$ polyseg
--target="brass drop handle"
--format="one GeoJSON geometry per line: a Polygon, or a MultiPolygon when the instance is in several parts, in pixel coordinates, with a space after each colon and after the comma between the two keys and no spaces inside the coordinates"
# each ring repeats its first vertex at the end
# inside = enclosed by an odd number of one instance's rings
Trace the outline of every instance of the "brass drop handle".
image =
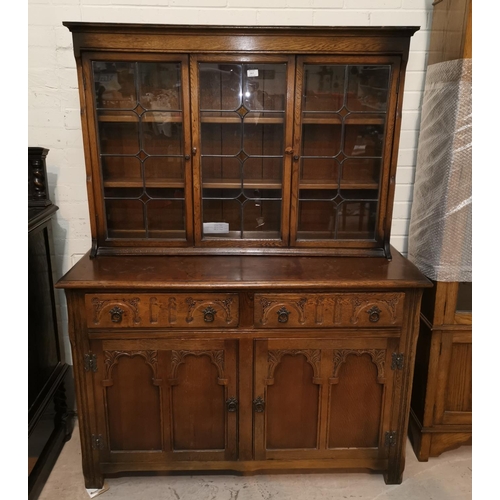
{"type": "Polygon", "coordinates": [[[379,321],[380,317],[381,311],[377,306],[373,306],[372,308],[365,312],[367,312],[369,316],[369,321],[375,323],[379,321]]]}
{"type": "Polygon", "coordinates": [[[265,403],[262,397],[260,396],[254,400],[253,401],[253,406],[254,410],[256,413],[260,413],[264,412],[265,407],[265,403]]]}
{"type": "Polygon", "coordinates": [[[197,148],[195,147],[193,147],[192,150],[192,155],[195,156],[197,152],[197,148]]]}
{"type": "Polygon", "coordinates": [[[185,160],[188,161],[190,160],[191,156],[187,154],[186,156],[185,154],[185,160]]]}
{"type": "Polygon", "coordinates": [[[113,307],[109,312],[111,317],[111,321],[115,323],[121,323],[124,311],[119,307],[113,307]]]}
{"type": "Polygon", "coordinates": [[[293,156],[294,161],[298,161],[300,159],[299,155],[294,155],[294,158],[293,156]]]}
{"type": "Polygon", "coordinates": [[[237,412],[238,408],[238,401],[236,398],[232,397],[226,401],[226,407],[228,412],[237,412]]]}
{"type": "Polygon", "coordinates": [[[288,321],[288,317],[290,313],[284,306],[277,311],[278,318],[278,322],[282,323],[286,323],[288,321]]]}
{"type": "Polygon", "coordinates": [[[204,315],[204,321],[208,323],[210,323],[214,321],[215,319],[216,311],[213,307],[209,306],[202,311],[204,315]]]}

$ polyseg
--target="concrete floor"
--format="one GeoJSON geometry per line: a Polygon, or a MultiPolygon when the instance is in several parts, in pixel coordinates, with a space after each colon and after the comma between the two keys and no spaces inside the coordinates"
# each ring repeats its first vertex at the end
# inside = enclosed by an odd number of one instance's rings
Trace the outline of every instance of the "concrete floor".
{"type": "MultiPolygon", "coordinates": [[[[354,473],[241,476],[222,475],[125,477],[106,479],[106,485],[109,489],[97,496],[97,500],[224,500],[341,500],[345,499],[380,500],[470,500],[472,496],[472,451],[470,445],[443,454],[437,458],[432,458],[426,463],[418,462],[408,441],[406,466],[402,485],[385,485],[382,475],[354,473]]],[[[74,430],[72,438],[64,447],[52,472],[38,500],[89,500],[90,496],[85,489],[81,469],[81,455],[78,428],[74,430]]]]}

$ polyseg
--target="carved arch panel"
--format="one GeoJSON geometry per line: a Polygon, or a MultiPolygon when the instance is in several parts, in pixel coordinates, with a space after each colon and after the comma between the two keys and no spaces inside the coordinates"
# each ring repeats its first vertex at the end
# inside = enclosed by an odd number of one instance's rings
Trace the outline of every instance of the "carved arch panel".
{"type": "Polygon", "coordinates": [[[227,430],[228,414],[226,410],[226,402],[229,398],[228,385],[230,381],[225,372],[225,353],[223,349],[203,350],[172,350],[170,354],[170,375],[169,379],[171,412],[170,417],[170,426],[172,450],[176,452],[192,453],[203,452],[224,452],[227,447],[227,430]]]}
{"type": "Polygon", "coordinates": [[[104,393],[109,445],[109,451],[139,452],[161,451],[163,447],[162,430],[161,381],[158,377],[158,352],[154,350],[113,350],[103,352],[104,359],[103,376],[101,383],[104,393]]]}
{"type": "Polygon", "coordinates": [[[267,359],[266,398],[266,439],[265,446],[267,450],[287,450],[302,449],[317,450],[319,441],[319,424],[321,389],[321,349],[280,349],[278,350],[269,350],[267,359]]]}
{"type": "Polygon", "coordinates": [[[380,444],[381,427],[383,422],[386,375],[385,371],[387,354],[387,349],[338,349],[333,351],[332,375],[329,379],[329,393],[327,443],[329,449],[342,448],[377,448],[380,444]]]}

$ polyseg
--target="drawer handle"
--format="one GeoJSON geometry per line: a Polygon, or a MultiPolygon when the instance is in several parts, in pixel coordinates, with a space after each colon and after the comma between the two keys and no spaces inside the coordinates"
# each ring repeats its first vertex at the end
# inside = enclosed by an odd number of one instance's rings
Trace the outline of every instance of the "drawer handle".
{"type": "Polygon", "coordinates": [[[253,403],[254,410],[256,413],[260,413],[264,412],[265,407],[265,403],[263,399],[260,396],[254,400],[253,403]]]}
{"type": "Polygon", "coordinates": [[[379,321],[380,317],[381,310],[376,306],[373,306],[372,308],[367,311],[367,312],[369,315],[369,321],[375,323],[379,321]]]}
{"type": "Polygon", "coordinates": [[[238,401],[236,398],[232,397],[226,401],[226,407],[228,412],[237,412],[238,408],[238,401]]]}
{"type": "Polygon", "coordinates": [[[209,306],[202,311],[204,315],[204,321],[208,323],[210,323],[214,321],[215,319],[216,311],[213,307],[209,306]]]}
{"type": "Polygon", "coordinates": [[[278,322],[283,323],[287,323],[290,312],[284,306],[277,311],[278,318],[278,322]]]}
{"type": "Polygon", "coordinates": [[[115,323],[121,323],[123,314],[125,312],[119,307],[113,307],[109,312],[111,317],[111,321],[115,323]]]}

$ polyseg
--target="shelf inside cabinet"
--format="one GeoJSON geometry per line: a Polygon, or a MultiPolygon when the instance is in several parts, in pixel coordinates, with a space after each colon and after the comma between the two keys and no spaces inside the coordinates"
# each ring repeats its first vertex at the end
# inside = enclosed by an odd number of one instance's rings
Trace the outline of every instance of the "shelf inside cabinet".
{"type": "MultiPolygon", "coordinates": [[[[243,231],[243,239],[262,240],[280,240],[280,234],[278,231],[274,231],[243,231]]],[[[204,240],[212,240],[216,239],[227,240],[225,239],[236,240],[241,239],[241,231],[229,231],[228,233],[222,234],[204,234],[204,240]]]]}
{"type": "Polygon", "coordinates": [[[116,180],[104,180],[104,187],[111,188],[120,188],[143,187],[144,184],[146,188],[184,188],[185,184],[183,179],[170,179],[166,178],[146,179],[143,184],[143,179],[131,178],[123,178],[116,180]]]}
{"type": "MultiPolygon", "coordinates": [[[[305,240],[303,241],[311,240],[316,241],[329,240],[334,239],[332,231],[297,231],[297,240],[305,240]]],[[[368,241],[373,240],[373,233],[366,231],[342,231],[338,230],[336,240],[359,240],[368,241]]]]}
{"type": "MultiPolygon", "coordinates": [[[[108,239],[120,239],[124,238],[131,239],[146,239],[146,230],[137,230],[133,229],[129,230],[125,229],[110,229],[108,232],[108,239]]],[[[185,241],[186,239],[185,232],[177,230],[149,230],[147,238],[150,239],[157,239],[180,240],[185,241]]]]}
{"type": "Polygon", "coordinates": [[[245,118],[242,118],[238,116],[231,117],[225,116],[222,117],[218,116],[201,116],[201,123],[224,124],[283,124],[284,122],[283,117],[263,117],[253,116],[245,118]]]}
{"type": "Polygon", "coordinates": [[[382,125],[386,122],[384,117],[367,116],[359,114],[361,115],[350,115],[346,116],[343,121],[340,116],[336,117],[305,117],[301,120],[303,125],[343,125],[382,125]]]}
{"type": "Polygon", "coordinates": [[[97,118],[99,122],[116,123],[136,123],[140,121],[151,123],[182,123],[182,117],[180,112],[176,112],[152,110],[149,111],[143,115],[139,116],[129,110],[124,110],[124,112],[107,112],[102,110],[98,110],[104,114],[98,114],[97,118]]]}
{"type": "Polygon", "coordinates": [[[203,188],[212,189],[237,189],[241,188],[246,189],[282,189],[282,184],[279,180],[271,179],[249,179],[245,180],[237,179],[205,179],[202,184],[203,188]]]}
{"type": "Polygon", "coordinates": [[[343,180],[339,183],[320,180],[308,180],[306,181],[301,181],[299,185],[299,189],[327,189],[329,190],[334,189],[357,190],[376,190],[379,188],[379,184],[376,182],[369,182],[347,181],[343,180]]]}

